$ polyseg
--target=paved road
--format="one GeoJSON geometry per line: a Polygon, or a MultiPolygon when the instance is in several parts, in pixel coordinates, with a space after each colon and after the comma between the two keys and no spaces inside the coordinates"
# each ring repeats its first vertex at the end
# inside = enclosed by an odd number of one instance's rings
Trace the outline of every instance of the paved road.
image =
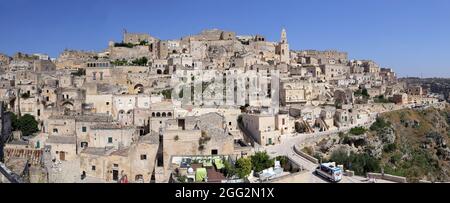
{"type": "MultiPolygon", "coordinates": [[[[328,181],[312,173],[318,165],[304,158],[297,154],[294,150],[294,145],[301,145],[307,142],[316,141],[341,132],[348,132],[351,128],[356,127],[356,125],[328,131],[308,134],[289,135],[283,139],[280,144],[276,145],[262,147],[260,150],[267,151],[268,154],[274,157],[277,156],[287,156],[293,161],[302,166],[305,171],[292,179],[293,182],[318,183],[327,183],[328,181]]],[[[367,181],[364,177],[352,177],[344,176],[341,182],[346,183],[351,183],[362,182],[367,181]]],[[[369,127],[374,121],[365,124],[364,127],[369,127]]]]}
{"type": "MultiPolygon", "coordinates": [[[[341,132],[348,132],[351,128],[358,127],[358,125],[352,125],[354,126],[345,127],[333,130],[323,132],[319,132],[310,134],[294,134],[285,136],[282,140],[280,144],[271,146],[262,146],[259,150],[267,151],[271,156],[286,156],[304,168],[304,172],[292,177],[287,180],[282,180],[278,182],[285,182],[316,183],[327,183],[328,181],[314,174],[313,173],[317,165],[310,161],[304,158],[297,154],[294,150],[294,145],[302,145],[307,143],[320,141],[320,140],[329,136],[337,134],[341,132]]],[[[367,183],[372,182],[365,177],[355,176],[351,177],[347,176],[343,176],[341,183],[367,183]]],[[[370,121],[362,126],[368,129],[375,121],[378,113],[375,113],[370,116],[370,121]]],[[[389,181],[381,180],[371,180],[377,182],[389,183],[389,181]]],[[[394,110],[398,110],[408,108],[408,106],[403,106],[394,110]]],[[[388,112],[392,110],[387,110],[380,113],[388,112]]]]}

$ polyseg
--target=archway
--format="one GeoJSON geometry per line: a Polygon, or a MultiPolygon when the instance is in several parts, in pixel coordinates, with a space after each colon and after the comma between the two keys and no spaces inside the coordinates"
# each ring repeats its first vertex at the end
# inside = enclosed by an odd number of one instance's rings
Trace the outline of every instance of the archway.
{"type": "Polygon", "coordinates": [[[144,92],[144,86],[142,84],[138,84],[134,86],[134,88],[135,92],[139,94],[143,94],[144,92]]]}
{"type": "Polygon", "coordinates": [[[65,102],[65,104],[64,102],[62,106],[66,109],[70,110],[74,110],[74,106],[73,103],[69,102],[65,102]]]}

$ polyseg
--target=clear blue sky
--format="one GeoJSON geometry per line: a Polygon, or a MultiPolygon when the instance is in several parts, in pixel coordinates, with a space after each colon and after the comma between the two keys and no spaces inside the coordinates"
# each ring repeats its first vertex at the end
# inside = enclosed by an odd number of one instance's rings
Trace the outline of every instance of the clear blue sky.
{"type": "Polygon", "coordinates": [[[145,32],[162,39],[177,39],[185,35],[197,33],[206,28],[217,28],[234,31],[240,34],[264,34],[269,40],[278,41],[281,28],[286,27],[288,34],[288,38],[292,49],[300,50],[305,49],[334,49],[348,51],[350,58],[361,59],[373,59],[383,66],[393,68],[402,76],[441,76],[450,77],[450,0],[221,0],[116,0],[0,0],[0,51],[10,55],[19,51],[27,53],[46,53],[55,57],[66,48],[88,50],[102,50],[107,47],[108,40],[120,41],[122,31],[125,27],[129,32],[145,32]]]}

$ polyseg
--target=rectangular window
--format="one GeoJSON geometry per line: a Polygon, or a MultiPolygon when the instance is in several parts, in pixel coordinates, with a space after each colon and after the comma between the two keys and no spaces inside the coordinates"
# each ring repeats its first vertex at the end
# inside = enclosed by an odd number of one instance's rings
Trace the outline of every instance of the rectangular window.
{"type": "Polygon", "coordinates": [[[108,142],[109,144],[113,143],[113,138],[112,137],[108,137],[108,142]]]}
{"type": "Polygon", "coordinates": [[[147,160],[147,155],[145,154],[141,155],[140,154],[140,159],[143,160],[147,160]]]}
{"type": "Polygon", "coordinates": [[[84,125],[82,128],[82,132],[86,132],[87,130],[87,129],[84,125]]]}
{"type": "Polygon", "coordinates": [[[96,166],[94,165],[91,167],[92,171],[95,171],[96,170],[96,166]]]}

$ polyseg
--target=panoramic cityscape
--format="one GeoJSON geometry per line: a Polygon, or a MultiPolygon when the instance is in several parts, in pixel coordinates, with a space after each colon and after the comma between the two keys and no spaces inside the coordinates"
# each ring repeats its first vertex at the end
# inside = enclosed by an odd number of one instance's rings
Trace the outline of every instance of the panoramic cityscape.
{"type": "MultiPolygon", "coordinates": [[[[339,43],[323,49],[313,48],[329,46],[303,46],[302,42],[311,44],[323,38],[300,38],[290,32],[314,32],[314,27],[275,19],[266,27],[260,25],[250,28],[228,26],[218,19],[212,18],[213,23],[200,23],[192,28],[176,25],[157,25],[159,34],[169,30],[173,33],[158,37],[148,28],[137,29],[136,23],[153,20],[156,25],[163,22],[156,19],[135,19],[129,24],[117,21],[118,30],[106,36],[121,36],[116,38],[79,35],[80,40],[87,41],[93,46],[79,47],[74,39],[54,37],[54,41],[67,40],[67,44],[52,46],[35,44],[17,44],[19,27],[10,25],[11,34],[3,33],[0,43],[0,183],[420,183],[450,182],[450,149],[447,144],[450,137],[450,68],[442,68],[438,53],[435,61],[419,51],[416,60],[419,65],[406,71],[404,66],[398,71],[395,65],[381,55],[368,56],[371,52],[362,52],[354,44],[338,47],[339,43]],[[433,63],[434,68],[420,66],[433,63]]],[[[49,37],[31,39],[47,44],[52,31],[36,28],[35,32],[48,32],[49,37]]],[[[1,6],[15,8],[31,2],[23,0],[1,6]]],[[[71,27],[60,27],[71,36],[71,27]]],[[[76,17],[61,16],[72,22],[76,17]]],[[[370,42],[365,48],[369,49],[377,43],[370,42]]],[[[209,4],[200,6],[197,1],[198,8],[207,9],[209,4]]],[[[67,6],[52,2],[63,9],[67,6]]],[[[448,2],[441,6],[450,8],[448,2]]],[[[9,14],[0,14],[3,19],[9,14]]],[[[409,58],[408,54],[398,58],[409,58]]],[[[235,11],[238,17],[241,11],[235,11]]]]}

